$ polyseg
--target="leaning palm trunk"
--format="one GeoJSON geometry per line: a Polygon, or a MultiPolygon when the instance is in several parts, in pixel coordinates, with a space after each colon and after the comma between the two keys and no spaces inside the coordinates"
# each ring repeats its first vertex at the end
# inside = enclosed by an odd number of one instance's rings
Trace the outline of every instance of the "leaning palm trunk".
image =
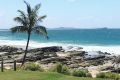
{"type": "Polygon", "coordinates": [[[26,60],[26,57],[28,50],[29,43],[30,39],[31,33],[28,33],[27,45],[26,46],[25,53],[23,59],[21,66],[23,66],[26,60]]]}

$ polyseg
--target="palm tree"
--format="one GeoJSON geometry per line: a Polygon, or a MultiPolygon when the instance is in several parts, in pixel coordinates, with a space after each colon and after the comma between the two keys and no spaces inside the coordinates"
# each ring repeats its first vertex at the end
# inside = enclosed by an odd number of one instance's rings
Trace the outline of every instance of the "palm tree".
{"type": "Polygon", "coordinates": [[[23,2],[26,4],[27,8],[27,13],[22,12],[24,11],[19,10],[17,11],[21,14],[19,16],[14,18],[14,20],[20,24],[19,26],[14,26],[16,27],[11,28],[11,32],[13,33],[18,32],[26,32],[28,35],[26,47],[25,52],[22,63],[21,67],[25,62],[26,56],[27,55],[28,47],[30,39],[32,32],[34,32],[38,34],[40,34],[47,38],[48,38],[48,36],[46,28],[43,26],[39,25],[39,22],[43,22],[42,21],[46,16],[47,15],[41,16],[39,18],[38,13],[38,11],[40,7],[40,4],[38,4],[33,8],[31,8],[30,4],[29,4],[25,1],[23,2]]]}

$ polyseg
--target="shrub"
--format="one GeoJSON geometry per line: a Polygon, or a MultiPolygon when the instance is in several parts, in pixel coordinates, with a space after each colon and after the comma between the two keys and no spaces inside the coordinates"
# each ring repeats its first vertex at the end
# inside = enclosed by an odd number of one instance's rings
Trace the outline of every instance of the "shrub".
{"type": "Polygon", "coordinates": [[[113,73],[109,73],[111,72],[107,73],[99,73],[97,76],[97,78],[107,78],[112,79],[119,80],[120,78],[119,74],[113,73]]]}
{"type": "Polygon", "coordinates": [[[73,70],[72,74],[73,76],[82,77],[92,77],[91,73],[88,72],[88,70],[81,70],[83,69],[79,70],[80,69],[77,70],[73,70]]]}
{"type": "Polygon", "coordinates": [[[92,77],[91,73],[86,73],[86,77],[92,77]]]}
{"type": "Polygon", "coordinates": [[[56,72],[57,70],[56,69],[56,65],[52,66],[47,70],[50,72],[56,72]]]}
{"type": "Polygon", "coordinates": [[[34,63],[31,63],[27,64],[21,68],[24,70],[37,71],[44,71],[40,66],[34,63]]]}
{"type": "Polygon", "coordinates": [[[62,73],[62,69],[63,65],[60,63],[59,62],[56,66],[56,70],[58,73],[62,73]]]}
{"type": "Polygon", "coordinates": [[[62,67],[64,66],[60,63],[57,63],[57,64],[51,67],[50,67],[48,71],[52,72],[50,71],[55,72],[61,73],[62,71],[62,67]]]}
{"type": "Polygon", "coordinates": [[[120,78],[119,74],[115,73],[110,73],[110,72],[106,74],[106,78],[114,79],[119,80],[120,78]]]}
{"type": "Polygon", "coordinates": [[[48,71],[56,72],[64,74],[68,74],[66,75],[70,74],[69,69],[67,66],[60,63],[57,63],[56,66],[52,66],[48,71]]]}
{"type": "Polygon", "coordinates": [[[86,72],[83,70],[74,70],[72,74],[73,76],[82,77],[86,77],[86,72]]]}
{"type": "Polygon", "coordinates": [[[95,76],[98,78],[106,78],[105,73],[100,73],[95,76]]]}
{"type": "Polygon", "coordinates": [[[71,73],[70,72],[67,66],[62,66],[62,72],[60,72],[67,75],[71,73]]]}

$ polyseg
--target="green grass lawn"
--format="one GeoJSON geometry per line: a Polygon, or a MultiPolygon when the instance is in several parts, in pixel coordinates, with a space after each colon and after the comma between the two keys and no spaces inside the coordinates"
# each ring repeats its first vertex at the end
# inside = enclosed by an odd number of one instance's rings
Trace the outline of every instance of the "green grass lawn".
{"type": "Polygon", "coordinates": [[[46,72],[39,72],[25,71],[16,71],[18,72],[11,71],[7,71],[5,72],[0,72],[0,80],[107,80],[105,79],[99,79],[85,78],[76,77],[64,75],[56,73],[52,73],[48,72],[50,73],[46,72]]]}

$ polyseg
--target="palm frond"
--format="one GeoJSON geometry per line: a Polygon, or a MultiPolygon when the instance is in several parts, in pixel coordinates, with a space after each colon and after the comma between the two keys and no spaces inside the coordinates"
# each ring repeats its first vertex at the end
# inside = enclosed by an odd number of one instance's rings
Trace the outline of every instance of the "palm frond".
{"type": "Polygon", "coordinates": [[[15,17],[14,20],[15,21],[23,25],[27,24],[25,23],[27,22],[23,21],[25,20],[20,17],[15,17]]]}
{"type": "Polygon", "coordinates": [[[44,16],[40,16],[37,21],[43,22],[41,21],[47,17],[45,14],[44,16]]]}
{"type": "Polygon", "coordinates": [[[23,11],[19,10],[17,11],[21,14],[19,15],[26,17],[25,13],[23,11]]]}
{"type": "Polygon", "coordinates": [[[37,4],[33,10],[34,10],[35,13],[36,11],[36,14],[39,9],[41,5],[42,4],[37,4]]]}
{"type": "Polygon", "coordinates": [[[26,4],[27,8],[27,12],[30,14],[32,10],[30,4],[29,4],[25,1],[23,2],[26,4]]]}
{"type": "Polygon", "coordinates": [[[21,32],[27,32],[28,30],[28,28],[24,26],[16,26],[10,29],[12,33],[21,32]]]}
{"type": "Polygon", "coordinates": [[[36,26],[38,27],[34,27],[33,30],[35,33],[40,34],[47,38],[48,40],[48,34],[46,28],[43,26],[36,26]]]}

